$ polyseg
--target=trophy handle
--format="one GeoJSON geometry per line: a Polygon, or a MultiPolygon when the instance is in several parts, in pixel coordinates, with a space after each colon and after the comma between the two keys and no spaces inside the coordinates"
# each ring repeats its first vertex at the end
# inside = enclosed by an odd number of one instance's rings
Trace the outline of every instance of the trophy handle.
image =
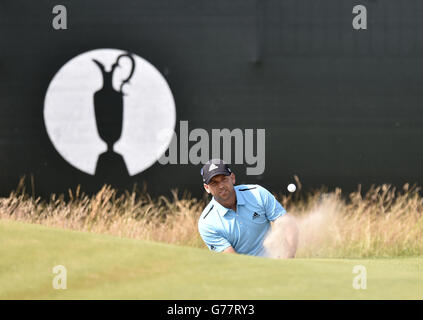
{"type": "Polygon", "coordinates": [[[132,77],[135,70],[135,61],[133,57],[130,53],[127,53],[119,55],[112,67],[112,74],[117,66],[119,66],[119,60],[124,57],[128,57],[130,59],[131,63],[131,70],[128,77],[124,80],[122,82],[120,86],[119,92],[123,93],[122,92],[122,88],[124,84],[129,83],[129,82],[132,77]]]}

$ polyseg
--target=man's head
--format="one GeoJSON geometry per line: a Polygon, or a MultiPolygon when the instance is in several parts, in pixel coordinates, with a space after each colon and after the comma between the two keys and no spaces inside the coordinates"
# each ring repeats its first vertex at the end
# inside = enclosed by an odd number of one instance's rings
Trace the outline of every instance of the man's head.
{"type": "Polygon", "coordinates": [[[203,178],[204,188],[208,193],[213,195],[215,199],[219,202],[229,202],[236,198],[235,193],[234,187],[235,181],[235,176],[232,172],[228,165],[222,160],[218,159],[212,159],[205,164],[201,170],[201,174],[203,178]]]}

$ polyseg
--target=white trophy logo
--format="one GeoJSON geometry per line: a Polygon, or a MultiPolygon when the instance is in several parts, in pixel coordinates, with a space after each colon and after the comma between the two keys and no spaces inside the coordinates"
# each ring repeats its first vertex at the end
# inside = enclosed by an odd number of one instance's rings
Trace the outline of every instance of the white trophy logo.
{"type": "Polygon", "coordinates": [[[79,55],[69,61],[56,73],[47,90],[44,106],[44,120],[48,135],[56,149],[65,160],[83,172],[93,175],[115,171],[119,174],[136,175],[154,164],[167,149],[172,139],[176,121],[175,103],[172,93],[165,79],[156,68],[147,61],[132,53],[116,49],[97,49],[79,55]]]}

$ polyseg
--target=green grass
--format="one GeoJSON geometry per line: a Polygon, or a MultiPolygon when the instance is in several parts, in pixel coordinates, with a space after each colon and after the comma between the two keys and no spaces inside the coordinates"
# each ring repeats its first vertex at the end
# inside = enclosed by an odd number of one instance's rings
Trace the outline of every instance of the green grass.
{"type": "Polygon", "coordinates": [[[203,249],[164,244],[54,228],[0,219],[0,299],[423,299],[423,257],[388,259],[310,259],[276,260],[239,255],[219,254],[203,249]],[[57,265],[65,265],[68,274],[66,290],[55,290],[52,286],[53,276],[52,268],[57,265]],[[353,276],[352,270],[355,265],[364,265],[367,269],[367,290],[355,290],[352,286],[353,276]]]}

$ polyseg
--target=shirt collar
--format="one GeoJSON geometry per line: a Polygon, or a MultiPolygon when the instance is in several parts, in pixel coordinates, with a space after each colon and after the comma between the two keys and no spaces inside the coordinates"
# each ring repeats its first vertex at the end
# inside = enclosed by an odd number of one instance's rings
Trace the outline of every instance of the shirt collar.
{"type": "MultiPolygon", "coordinates": [[[[215,207],[218,213],[222,216],[224,216],[229,210],[229,208],[227,208],[222,205],[217,201],[216,201],[214,197],[213,196],[212,200],[215,207]]],[[[237,202],[237,206],[239,205],[243,205],[245,204],[245,200],[243,196],[236,186],[234,188],[235,190],[237,202]]]]}

